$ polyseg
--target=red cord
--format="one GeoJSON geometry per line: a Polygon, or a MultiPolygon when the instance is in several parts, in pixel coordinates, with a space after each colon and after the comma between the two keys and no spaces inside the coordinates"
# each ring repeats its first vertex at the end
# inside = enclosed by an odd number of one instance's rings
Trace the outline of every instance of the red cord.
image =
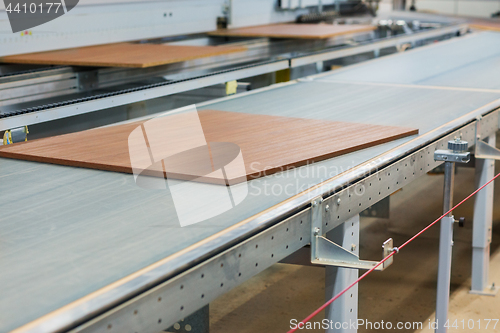
{"type": "Polygon", "coordinates": [[[295,328],[288,331],[287,333],[291,333],[295,332],[298,328],[304,327],[305,323],[309,321],[314,317],[346,292],[378,267],[395,254],[395,253],[403,248],[439,221],[476,194],[500,176],[500,173],[499,173],[489,181],[479,188],[437,219],[419,232],[415,235],[409,239],[398,248],[392,252],[379,262],[373,267],[362,275],[356,280],[346,288],[339,293],[316,310],[308,316],[303,320],[297,324],[295,328]]]}

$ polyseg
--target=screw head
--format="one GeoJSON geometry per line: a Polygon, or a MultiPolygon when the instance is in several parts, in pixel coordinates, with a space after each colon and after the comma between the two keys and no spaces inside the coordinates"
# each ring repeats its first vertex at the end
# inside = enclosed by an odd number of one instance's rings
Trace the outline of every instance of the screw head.
{"type": "Polygon", "coordinates": [[[340,205],[341,201],[341,199],[339,198],[337,198],[337,204],[340,205]]]}
{"type": "Polygon", "coordinates": [[[330,209],[329,205],[326,205],[325,207],[325,211],[328,212],[330,209]]]}
{"type": "Polygon", "coordinates": [[[317,226],[315,229],[314,227],[314,235],[317,236],[320,234],[320,230],[317,226]]]}

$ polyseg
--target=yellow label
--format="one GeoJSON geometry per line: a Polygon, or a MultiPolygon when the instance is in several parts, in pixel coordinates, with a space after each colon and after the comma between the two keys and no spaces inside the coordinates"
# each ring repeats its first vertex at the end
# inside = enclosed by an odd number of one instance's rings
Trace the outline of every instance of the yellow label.
{"type": "Polygon", "coordinates": [[[7,145],[10,144],[12,140],[11,135],[9,130],[8,130],[4,132],[3,139],[3,145],[7,145]]]}
{"type": "Polygon", "coordinates": [[[238,85],[236,80],[232,81],[230,81],[226,83],[226,95],[229,95],[236,94],[238,85]]]}
{"type": "Polygon", "coordinates": [[[275,72],[275,83],[279,83],[286,82],[290,81],[291,76],[289,67],[285,69],[278,71],[275,72]]]}

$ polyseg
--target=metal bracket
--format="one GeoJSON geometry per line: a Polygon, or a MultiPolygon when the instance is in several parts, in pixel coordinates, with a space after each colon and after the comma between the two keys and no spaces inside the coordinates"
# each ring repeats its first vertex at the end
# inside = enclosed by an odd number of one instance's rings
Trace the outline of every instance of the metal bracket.
{"type": "MultiPolygon", "coordinates": [[[[322,225],[323,197],[317,197],[311,201],[311,214],[312,218],[311,225],[311,263],[315,264],[348,268],[361,269],[371,269],[379,263],[375,261],[360,260],[358,256],[350,251],[329,240],[323,236],[322,225]]],[[[383,256],[384,258],[394,250],[392,237],[383,243],[383,256]]],[[[394,262],[392,256],[380,266],[375,269],[381,271],[394,262]]]]}
{"type": "Polygon", "coordinates": [[[475,151],[475,158],[478,159],[485,159],[500,160],[500,150],[495,147],[492,146],[481,140],[477,139],[476,138],[475,151]]]}
{"type": "Polygon", "coordinates": [[[450,150],[436,150],[434,154],[434,159],[437,161],[451,162],[462,163],[468,163],[470,160],[470,152],[461,152],[457,153],[450,150]]]}
{"type": "Polygon", "coordinates": [[[467,151],[468,147],[468,142],[460,139],[462,138],[455,138],[455,140],[448,141],[448,150],[436,150],[434,153],[434,157],[435,161],[441,161],[455,163],[468,163],[470,160],[470,152],[467,151]]]}

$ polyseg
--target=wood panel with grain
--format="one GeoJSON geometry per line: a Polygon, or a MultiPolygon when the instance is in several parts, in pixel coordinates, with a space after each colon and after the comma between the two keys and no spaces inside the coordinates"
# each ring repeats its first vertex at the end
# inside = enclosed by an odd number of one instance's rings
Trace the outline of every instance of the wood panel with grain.
{"type": "MultiPolygon", "coordinates": [[[[261,177],[377,145],[404,137],[418,134],[418,130],[409,128],[320,120],[209,110],[198,111],[203,131],[202,135],[208,144],[206,151],[201,147],[184,154],[180,154],[163,169],[161,160],[148,170],[147,174],[162,177],[166,174],[172,178],[213,183],[225,183],[231,185],[242,181],[261,177]],[[229,156],[224,157],[225,151],[220,152],[216,143],[232,143],[240,147],[243,156],[245,169],[244,175],[225,179],[214,175],[205,177],[208,173],[206,169],[207,156],[219,155],[230,160],[235,151],[227,150],[229,156]]],[[[184,130],[184,121],[181,115],[165,116],[167,124],[174,124],[181,134],[177,142],[172,142],[171,138],[160,143],[162,127],[155,128],[159,135],[154,134],[154,130],[149,130],[146,121],[118,125],[36,140],[0,147],[0,157],[12,158],[33,161],[119,172],[132,173],[129,151],[129,137],[133,130],[141,126],[149,141],[149,146],[155,145],[155,155],[159,156],[156,152],[181,145],[192,146],[191,142],[195,142],[199,146],[200,139],[188,135],[192,130],[184,130]]],[[[208,161],[214,171],[218,169],[213,162],[208,161]]]]}
{"type": "Polygon", "coordinates": [[[191,46],[135,43],[120,43],[116,44],[111,44],[76,48],[61,50],[9,56],[0,58],[0,62],[11,63],[54,65],[82,66],[99,67],[125,67],[144,68],[180,62],[207,57],[245,51],[245,47],[219,46],[191,46]]]}
{"type": "Polygon", "coordinates": [[[474,18],[469,20],[469,27],[473,28],[474,29],[485,30],[496,31],[500,31],[500,18],[484,19],[474,18]]]}
{"type": "Polygon", "coordinates": [[[216,36],[250,37],[286,38],[295,39],[324,39],[342,35],[364,32],[375,30],[377,27],[370,25],[343,25],[321,24],[290,24],[276,24],[230,29],[220,29],[209,33],[209,35],[216,36]]]}

